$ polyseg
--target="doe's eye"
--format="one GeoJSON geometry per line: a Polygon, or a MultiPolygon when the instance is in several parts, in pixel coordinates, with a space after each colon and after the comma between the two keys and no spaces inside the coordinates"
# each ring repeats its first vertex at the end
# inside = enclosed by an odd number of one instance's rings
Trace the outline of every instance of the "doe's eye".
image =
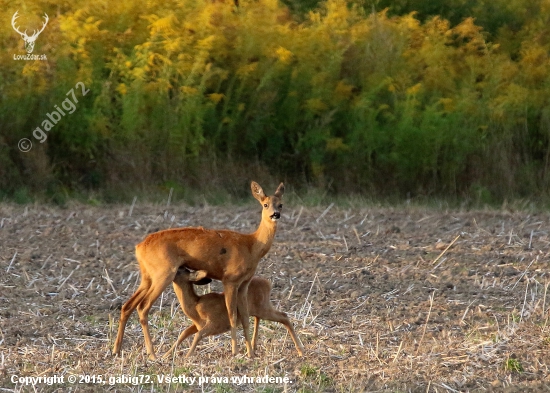
{"type": "Polygon", "coordinates": [[[281,204],[277,207],[280,209],[282,209],[283,205],[281,204]]]}
{"type": "Polygon", "coordinates": [[[268,206],[268,204],[264,204],[264,207],[267,208],[268,206]]]}

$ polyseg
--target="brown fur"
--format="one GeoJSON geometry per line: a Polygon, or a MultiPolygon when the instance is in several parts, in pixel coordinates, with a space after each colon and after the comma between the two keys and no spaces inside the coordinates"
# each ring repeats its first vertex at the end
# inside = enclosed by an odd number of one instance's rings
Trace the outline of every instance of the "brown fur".
{"type": "MultiPolygon", "coordinates": [[[[193,325],[184,330],[173,345],[163,357],[169,356],[183,340],[195,333],[195,337],[186,357],[190,356],[194,353],[196,346],[202,338],[223,333],[230,330],[231,326],[227,313],[223,293],[210,293],[199,297],[195,292],[189,276],[196,275],[192,281],[197,281],[206,276],[206,272],[202,271],[194,273],[187,271],[178,271],[173,283],[174,290],[184,313],[193,321],[193,325]]],[[[250,315],[255,317],[252,345],[255,352],[260,318],[284,324],[290,335],[300,356],[303,356],[303,346],[296,334],[292,325],[286,314],[275,309],[270,300],[271,284],[268,280],[255,275],[250,281],[248,288],[248,310],[250,315]]]]}
{"type": "Polygon", "coordinates": [[[209,278],[221,280],[224,286],[227,310],[231,324],[232,350],[233,354],[237,354],[236,332],[238,315],[242,316],[242,323],[249,357],[253,356],[249,335],[247,292],[248,283],[254,274],[260,259],[270,250],[276,230],[277,222],[282,205],[281,201],[285,186],[281,183],[273,196],[267,197],[258,183],[252,181],[251,186],[252,195],[262,204],[262,219],[257,230],[251,234],[243,234],[227,230],[210,230],[202,228],[183,228],[163,230],[147,236],[145,240],[136,246],[136,257],[138,261],[141,275],[141,284],[129,300],[122,307],[118,331],[113,350],[116,355],[120,353],[126,323],[133,310],[137,308],[149,359],[156,359],[148,327],[148,313],[153,304],[163,291],[173,280],[178,269],[183,266],[196,270],[205,270],[209,278]]]}

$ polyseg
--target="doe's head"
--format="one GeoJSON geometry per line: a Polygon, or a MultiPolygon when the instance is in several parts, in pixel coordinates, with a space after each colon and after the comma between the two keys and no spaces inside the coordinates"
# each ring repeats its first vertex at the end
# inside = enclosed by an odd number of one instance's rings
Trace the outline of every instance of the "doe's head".
{"type": "Polygon", "coordinates": [[[254,197],[261,203],[263,207],[262,214],[262,219],[268,219],[275,222],[280,218],[281,213],[283,205],[282,203],[282,199],[284,192],[284,184],[280,182],[280,184],[275,192],[272,196],[266,196],[263,190],[259,184],[253,181],[251,183],[251,190],[254,197]]]}

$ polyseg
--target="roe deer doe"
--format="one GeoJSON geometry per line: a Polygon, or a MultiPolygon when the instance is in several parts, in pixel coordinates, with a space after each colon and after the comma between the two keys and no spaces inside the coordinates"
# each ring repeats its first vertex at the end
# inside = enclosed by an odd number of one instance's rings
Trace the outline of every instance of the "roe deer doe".
{"type": "Polygon", "coordinates": [[[258,183],[252,181],[251,186],[252,195],[263,205],[261,222],[254,233],[244,234],[228,230],[210,230],[202,228],[179,228],[163,230],[149,235],[136,246],[136,257],[138,261],[141,275],[141,282],[137,290],[122,307],[118,331],[113,350],[114,354],[120,353],[126,323],[133,310],[137,308],[149,359],[156,359],[148,327],[148,314],[154,302],[173,280],[179,267],[186,267],[193,270],[205,270],[210,278],[222,281],[224,288],[226,306],[231,326],[232,354],[237,355],[237,320],[240,315],[245,337],[248,356],[253,358],[254,354],[249,337],[249,319],[247,295],[248,284],[255,272],[260,259],[269,251],[274,238],[282,206],[281,202],[284,191],[284,184],[280,184],[273,196],[266,196],[258,183]]]}
{"type": "MultiPolygon", "coordinates": [[[[162,357],[168,357],[184,339],[196,333],[192,344],[186,356],[191,356],[200,340],[205,337],[220,334],[230,330],[231,326],[227,313],[223,293],[211,293],[198,297],[193,287],[193,281],[199,281],[207,276],[206,271],[191,272],[185,269],[179,269],[173,283],[174,290],[184,313],[192,320],[193,324],[183,331],[173,345],[162,357]]],[[[266,279],[255,275],[250,281],[248,288],[248,310],[250,315],[255,317],[254,328],[252,339],[252,349],[256,350],[259,323],[260,319],[268,320],[281,323],[286,327],[297,349],[299,356],[303,356],[303,347],[293,328],[292,324],[286,314],[275,309],[270,301],[271,283],[266,279]]]]}

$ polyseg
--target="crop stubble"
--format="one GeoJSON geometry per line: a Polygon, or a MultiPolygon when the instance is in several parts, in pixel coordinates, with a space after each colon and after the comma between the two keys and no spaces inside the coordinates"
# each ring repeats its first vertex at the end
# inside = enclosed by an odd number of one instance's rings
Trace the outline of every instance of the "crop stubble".
{"type": "MultiPolygon", "coordinates": [[[[481,210],[463,211],[408,206],[347,208],[332,206],[286,208],[273,247],[258,267],[258,273],[273,280],[273,303],[290,315],[305,346],[306,356],[299,359],[285,329],[277,324],[262,322],[257,358],[248,361],[244,353],[233,359],[228,334],[204,340],[193,359],[182,358],[190,342],[183,343],[174,359],[156,362],[147,362],[137,313],[132,316],[127,326],[122,359],[110,355],[121,306],[137,287],[139,276],[133,247],[151,232],[171,227],[200,225],[212,228],[227,228],[245,232],[254,230],[260,217],[255,206],[211,207],[139,205],[96,207],[73,205],[64,209],[45,206],[0,205],[0,387],[14,389],[8,378],[12,375],[93,374],[112,375],[157,374],[279,376],[289,375],[294,382],[288,386],[250,385],[204,385],[204,391],[269,391],[380,391],[544,391],[549,384],[550,340],[548,321],[550,270],[548,266],[550,215],[546,213],[481,210]]],[[[150,314],[153,339],[159,353],[169,347],[189,321],[183,317],[172,289],[167,289],[150,314]]],[[[139,387],[117,385],[107,388],[116,391],[139,391],[139,387]]],[[[37,391],[53,391],[55,387],[37,386],[37,391]]],[[[178,387],[154,386],[160,392],[178,387]]],[[[221,291],[221,285],[215,282],[210,289],[221,291]]],[[[82,392],[94,386],[78,386],[82,392]]]]}

